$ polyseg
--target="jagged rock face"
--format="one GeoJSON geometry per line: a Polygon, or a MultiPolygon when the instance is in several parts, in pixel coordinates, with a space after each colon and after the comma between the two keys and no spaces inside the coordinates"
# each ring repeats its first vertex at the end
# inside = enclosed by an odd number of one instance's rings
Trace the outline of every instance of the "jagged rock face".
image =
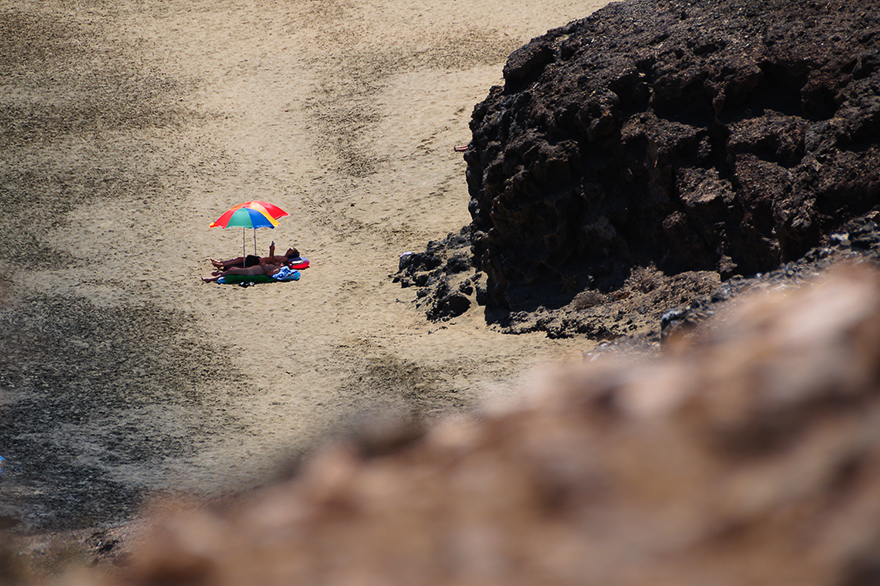
{"type": "Polygon", "coordinates": [[[609,292],[622,284],[634,266],[653,266],[668,274],[689,271],[716,271],[724,278],[769,270],[799,257],[845,221],[872,210],[880,197],[880,1],[844,0],[831,3],[796,0],[686,2],[637,0],[610,5],[585,19],[547,33],[512,54],[504,70],[505,86],[492,88],[487,99],[475,108],[471,125],[473,139],[466,157],[475,263],[486,274],[487,304],[517,310],[563,306],[586,288],[609,292]]]}
{"type": "Polygon", "coordinates": [[[433,321],[440,321],[458,317],[471,307],[471,297],[475,297],[478,303],[485,304],[485,276],[479,273],[474,274],[470,227],[466,225],[459,234],[449,234],[444,240],[430,241],[425,252],[411,252],[403,254],[399,260],[399,270],[393,277],[393,281],[400,283],[403,288],[414,286],[417,288],[416,306],[425,309],[426,315],[433,321]]]}

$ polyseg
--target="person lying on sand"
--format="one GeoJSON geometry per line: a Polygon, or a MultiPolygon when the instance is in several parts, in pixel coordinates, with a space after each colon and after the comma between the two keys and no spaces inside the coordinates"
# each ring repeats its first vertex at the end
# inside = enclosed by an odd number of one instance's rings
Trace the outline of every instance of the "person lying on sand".
{"type": "Polygon", "coordinates": [[[265,275],[280,280],[290,276],[294,271],[284,263],[280,263],[274,264],[261,262],[260,264],[249,267],[233,267],[223,271],[213,271],[211,277],[202,277],[203,282],[216,282],[222,277],[230,275],[237,275],[252,276],[265,275]]]}
{"type": "Polygon", "coordinates": [[[250,267],[265,263],[281,265],[287,264],[290,260],[301,257],[297,249],[293,247],[289,248],[283,257],[274,255],[275,247],[274,240],[269,247],[269,256],[260,258],[254,255],[248,255],[245,257],[238,257],[231,259],[219,261],[214,259],[210,259],[213,266],[218,269],[225,270],[235,267],[250,267]]]}

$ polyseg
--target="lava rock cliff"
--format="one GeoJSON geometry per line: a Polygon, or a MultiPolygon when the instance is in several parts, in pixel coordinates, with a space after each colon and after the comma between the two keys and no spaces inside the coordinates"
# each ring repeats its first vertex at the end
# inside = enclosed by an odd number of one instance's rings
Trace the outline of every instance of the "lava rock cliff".
{"type": "Polygon", "coordinates": [[[705,283],[707,271],[724,280],[736,275],[750,277],[799,259],[845,225],[875,210],[880,194],[880,2],[860,0],[823,1],[783,0],[690,2],[679,0],[637,0],[609,5],[589,17],[548,32],[512,53],[504,69],[504,85],[491,88],[488,97],[474,108],[471,126],[473,138],[465,155],[472,222],[461,234],[470,239],[477,278],[482,278],[482,303],[511,313],[561,309],[585,291],[606,295],[622,288],[635,268],[649,267],[667,276],[696,272],[705,283]]]}

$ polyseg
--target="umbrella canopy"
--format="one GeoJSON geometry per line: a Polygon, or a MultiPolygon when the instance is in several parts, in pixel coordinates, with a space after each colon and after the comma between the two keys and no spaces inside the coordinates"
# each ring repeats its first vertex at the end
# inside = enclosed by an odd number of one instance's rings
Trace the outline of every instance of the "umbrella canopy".
{"type": "Polygon", "coordinates": [[[273,228],[277,225],[277,219],[290,215],[285,211],[271,203],[260,201],[250,201],[233,207],[228,210],[215,221],[211,223],[210,227],[239,227],[256,229],[264,227],[273,228]]]}
{"type": "Polygon", "coordinates": [[[254,200],[240,204],[229,209],[216,220],[210,224],[210,228],[217,227],[225,228],[234,227],[243,227],[243,256],[245,255],[244,230],[249,228],[254,230],[254,247],[256,255],[256,228],[269,228],[274,229],[278,224],[277,219],[289,215],[286,211],[268,202],[254,200]]]}

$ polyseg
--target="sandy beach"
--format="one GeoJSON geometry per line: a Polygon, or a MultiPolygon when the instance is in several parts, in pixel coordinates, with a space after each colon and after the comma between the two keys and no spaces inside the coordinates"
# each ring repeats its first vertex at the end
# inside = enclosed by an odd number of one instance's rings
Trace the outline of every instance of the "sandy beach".
{"type": "MultiPolygon", "coordinates": [[[[600,8],[605,1],[488,2],[378,0],[270,2],[191,1],[74,3],[1,0],[0,5],[3,148],[0,152],[0,257],[7,268],[0,280],[0,415],[0,454],[8,459],[0,491],[1,525],[24,531],[76,529],[127,520],[147,498],[177,492],[209,497],[260,484],[290,458],[310,449],[327,434],[381,416],[405,413],[427,418],[459,412],[481,398],[507,393],[531,366],[580,358],[594,346],[586,339],[550,340],[544,334],[504,335],[487,326],[480,307],[446,323],[430,323],[413,304],[415,293],[390,281],[401,253],[416,250],[470,223],[464,161],[452,147],[469,143],[471,109],[498,83],[508,54],[532,38],[600,8]],[[275,229],[256,232],[257,247],[263,254],[272,240],[282,252],[292,244],[312,263],[298,282],[241,287],[200,282],[212,270],[208,259],[241,255],[243,230],[207,227],[229,207],[251,199],[270,201],[291,213],[275,229]]],[[[243,245],[253,253],[253,232],[246,232],[243,245]]]]}

